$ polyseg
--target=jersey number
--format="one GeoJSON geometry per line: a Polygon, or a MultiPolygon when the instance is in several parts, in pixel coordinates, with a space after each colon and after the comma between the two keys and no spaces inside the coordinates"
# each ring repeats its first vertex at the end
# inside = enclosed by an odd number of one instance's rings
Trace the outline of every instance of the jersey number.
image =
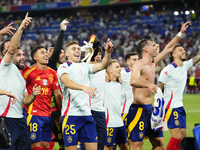
{"type": "Polygon", "coordinates": [[[113,134],[112,134],[114,130],[113,128],[107,128],[107,136],[113,136],[113,134]]]}
{"type": "Polygon", "coordinates": [[[65,134],[68,135],[70,131],[71,134],[75,134],[76,132],[75,128],[74,130],[75,125],[69,125],[71,126],[67,125],[66,124],[65,129],[66,127],[65,134]],[[69,132],[67,131],[70,130],[69,132]]]}
{"type": "Polygon", "coordinates": [[[144,123],[145,122],[141,121],[139,123],[139,130],[142,130],[140,131],[144,130],[144,123]]]}
{"type": "Polygon", "coordinates": [[[174,119],[178,119],[178,112],[176,111],[173,112],[174,118],[174,119]]]}
{"type": "Polygon", "coordinates": [[[48,88],[46,87],[42,88],[41,87],[42,93],[42,95],[48,95],[48,88]]]}
{"type": "Polygon", "coordinates": [[[33,132],[31,131],[36,132],[37,130],[37,125],[38,127],[37,123],[32,123],[34,124],[30,123],[29,127],[30,125],[30,132],[33,132]]]}

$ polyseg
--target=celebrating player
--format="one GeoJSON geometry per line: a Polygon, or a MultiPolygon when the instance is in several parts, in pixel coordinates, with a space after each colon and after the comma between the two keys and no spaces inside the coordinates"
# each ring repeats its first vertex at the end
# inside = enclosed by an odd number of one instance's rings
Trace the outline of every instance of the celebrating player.
{"type": "Polygon", "coordinates": [[[19,70],[19,65],[17,65],[17,61],[20,65],[21,66],[25,65],[23,61],[19,61],[21,59],[25,59],[23,54],[22,56],[21,53],[23,52],[19,49],[17,49],[18,45],[20,41],[23,30],[28,26],[31,21],[32,17],[28,17],[28,13],[27,13],[24,20],[22,22],[18,29],[14,35],[11,40],[10,45],[0,65],[0,89],[4,90],[9,91],[15,95],[19,101],[12,104],[10,103],[13,99],[8,97],[4,95],[0,97],[0,117],[4,117],[4,121],[9,133],[10,133],[11,139],[11,149],[30,150],[31,148],[31,143],[29,139],[29,133],[28,128],[22,114],[22,103],[26,106],[30,105],[34,100],[36,96],[40,94],[41,90],[41,88],[35,84],[32,86],[33,90],[30,94],[29,96],[26,91],[25,81],[21,75],[20,71],[19,70]]]}
{"type": "Polygon", "coordinates": [[[54,97],[58,104],[61,104],[61,100],[62,98],[58,84],[58,80],[56,72],[52,69],[48,67],[47,68],[48,60],[48,55],[46,49],[42,46],[37,46],[31,50],[31,56],[34,61],[36,61],[36,65],[27,71],[25,73],[23,77],[26,79],[26,84],[28,92],[29,93],[33,92],[32,91],[32,87],[35,83],[36,84],[41,86],[41,94],[36,97],[34,102],[32,103],[28,109],[27,122],[27,124],[30,128],[30,133],[31,133],[30,137],[32,142],[31,146],[32,150],[36,150],[40,148],[47,148],[49,147],[49,143],[51,140],[52,130],[51,109],[51,102],[52,90],[54,95],[54,97]]]}
{"type": "Polygon", "coordinates": [[[150,124],[150,120],[153,109],[152,102],[152,91],[154,94],[157,90],[157,86],[154,85],[155,73],[155,64],[163,59],[171,52],[172,52],[179,40],[181,35],[184,33],[190,24],[190,22],[186,22],[182,27],[178,35],[173,38],[166,46],[164,50],[158,55],[156,53],[157,47],[155,43],[151,40],[142,40],[139,44],[139,49],[142,54],[142,59],[136,62],[132,69],[131,80],[131,84],[133,87],[134,100],[130,108],[127,116],[128,128],[128,132],[129,132],[128,136],[130,140],[130,150],[137,150],[141,149],[142,142],[144,138],[144,136],[148,136],[151,143],[152,143],[153,149],[164,149],[164,140],[162,131],[155,132],[151,129],[150,124]]]}
{"type": "Polygon", "coordinates": [[[179,144],[184,137],[186,137],[186,114],[183,105],[183,94],[187,79],[187,70],[200,61],[200,52],[193,58],[188,61],[184,61],[186,60],[186,53],[184,49],[181,45],[177,45],[172,52],[172,56],[174,61],[163,69],[160,75],[158,87],[163,88],[164,86],[164,97],[166,105],[166,118],[168,126],[169,129],[171,134],[171,138],[167,146],[167,150],[180,150],[179,144]]]}
{"type": "Polygon", "coordinates": [[[61,65],[58,70],[58,76],[63,95],[62,112],[62,127],[64,139],[65,149],[77,149],[78,140],[85,145],[85,150],[93,149],[93,150],[97,149],[97,137],[95,124],[93,119],[91,115],[90,101],[90,97],[94,97],[97,89],[89,87],[89,76],[88,74],[97,72],[106,68],[108,63],[110,59],[110,54],[113,47],[111,42],[104,43],[104,47],[106,51],[103,59],[101,63],[90,64],[82,63],[78,63],[80,59],[81,53],[80,46],[79,48],[78,42],[72,41],[65,46],[65,53],[69,61],[61,65]]]}
{"type": "Polygon", "coordinates": [[[119,146],[121,150],[127,150],[128,148],[126,142],[127,144],[127,138],[126,131],[125,127],[121,118],[121,105],[122,101],[121,96],[124,94],[122,88],[121,83],[118,82],[118,78],[122,77],[121,76],[121,68],[117,60],[111,60],[108,65],[107,69],[106,70],[108,74],[110,81],[108,81],[105,85],[105,98],[106,116],[107,132],[107,136],[104,150],[111,150],[113,149],[113,145],[115,142],[119,146]]]}

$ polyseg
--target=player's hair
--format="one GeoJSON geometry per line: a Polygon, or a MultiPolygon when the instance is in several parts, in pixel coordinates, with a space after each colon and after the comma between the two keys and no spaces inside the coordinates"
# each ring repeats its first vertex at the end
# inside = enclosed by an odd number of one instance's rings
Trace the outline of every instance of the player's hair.
{"type": "Polygon", "coordinates": [[[33,61],[36,62],[34,59],[34,56],[37,51],[38,50],[42,48],[46,49],[44,48],[46,47],[39,45],[35,47],[31,50],[31,56],[33,61]]]}
{"type": "Polygon", "coordinates": [[[148,41],[150,41],[154,42],[150,39],[144,39],[140,41],[139,46],[139,50],[142,55],[143,52],[143,48],[149,44],[148,41]]]}
{"type": "Polygon", "coordinates": [[[5,47],[5,43],[9,41],[12,41],[10,40],[12,39],[8,38],[4,40],[0,46],[0,50],[2,55],[4,55],[2,53],[5,47]]]}
{"type": "Polygon", "coordinates": [[[112,65],[114,63],[119,61],[117,59],[113,59],[111,60],[110,60],[106,69],[107,73],[108,71],[108,70],[112,65]]]}
{"type": "MultiPolygon", "coordinates": [[[[94,59],[100,51],[101,55],[103,53],[103,49],[99,46],[98,48],[93,51],[96,51],[97,53],[95,57],[93,53],[93,57],[91,58],[91,62],[94,62],[96,60],[94,59]]],[[[86,55],[88,53],[85,53],[85,57],[86,55]]]]}
{"type": "Polygon", "coordinates": [[[71,41],[69,42],[65,45],[64,51],[65,50],[66,51],[68,47],[74,44],[80,45],[79,44],[77,41],[71,41]]]}
{"type": "Polygon", "coordinates": [[[175,46],[173,50],[170,54],[171,54],[171,58],[172,57],[174,56],[172,55],[177,47],[183,47],[179,44],[175,46]]]}
{"type": "Polygon", "coordinates": [[[128,53],[125,57],[125,61],[127,62],[128,58],[129,60],[131,56],[138,55],[137,52],[132,52],[128,53]]]}

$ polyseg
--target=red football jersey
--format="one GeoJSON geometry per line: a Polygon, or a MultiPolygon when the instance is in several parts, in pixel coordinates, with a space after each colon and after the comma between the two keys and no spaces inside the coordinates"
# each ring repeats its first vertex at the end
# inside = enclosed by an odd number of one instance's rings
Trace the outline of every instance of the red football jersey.
{"type": "Polygon", "coordinates": [[[50,117],[51,115],[51,102],[52,90],[56,90],[59,89],[58,80],[58,78],[56,72],[52,69],[48,67],[47,68],[45,71],[41,70],[35,64],[35,66],[26,71],[23,76],[26,81],[26,86],[29,96],[32,92],[32,89],[35,84],[37,84],[37,86],[41,86],[41,94],[36,97],[34,101],[28,108],[28,113],[33,115],[40,116],[50,117]]]}
{"type": "Polygon", "coordinates": [[[0,57],[0,64],[2,60],[0,57]]]}
{"type": "Polygon", "coordinates": [[[22,75],[23,76],[26,71],[30,69],[30,67],[26,65],[25,64],[25,69],[21,70],[20,71],[22,75]]]}

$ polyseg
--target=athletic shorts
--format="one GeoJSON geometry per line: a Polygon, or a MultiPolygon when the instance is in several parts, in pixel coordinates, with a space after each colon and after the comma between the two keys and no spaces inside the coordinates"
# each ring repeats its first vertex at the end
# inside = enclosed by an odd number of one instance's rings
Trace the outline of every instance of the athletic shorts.
{"type": "MultiPolygon", "coordinates": [[[[9,133],[10,133],[11,143],[11,148],[6,148],[6,150],[31,150],[31,143],[29,129],[24,118],[15,118],[1,117],[4,118],[4,122],[9,133]]],[[[0,149],[0,150],[4,150],[5,149],[0,149]]],[[[2,142],[1,140],[0,143],[2,142]]]]}
{"type": "Polygon", "coordinates": [[[52,121],[51,117],[33,116],[35,115],[28,114],[27,117],[27,125],[29,126],[30,132],[30,138],[32,143],[44,141],[46,142],[50,142],[51,141],[52,133],[52,121]]]}
{"type": "Polygon", "coordinates": [[[123,113],[125,114],[121,114],[122,119],[124,123],[125,128],[127,129],[128,128],[127,123],[127,113],[123,113]]]}
{"type": "Polygon", "coordinates": [[[150,124],[151,115],[153,111],[153,107],[151,104],[147,105],[142,105],[132,104],[129,109],[128,115],[127,115],[128,133],[128,138],[132,140],[133,141],[139,141],[139,142],[143,141],[144,137],[144,136],[153,137],[163,137],[163,133],[160,129],[160,131],[155,131],[151,129],[151,122],[150,124]]]}
{"type": "Polygon", "coordinates": [[[107,136],[105,145],[109,146],[113,146],[114,142],[116,144],[123,144],[127,143],[127,138],[125,126],[121,126],[123,127],[112,127],[114,128],[110,127],[107,127],[107,136]]]}
{"type": "Polygon", "coordinates": [[[181,107],[177,108],[172,108],[166,109],[166,117],[168,128],[185,128],[186,130],[186,114],[184,108],[185,107],[181,107]]]}
{"type": "Polygon", "coordinates": [[[91,143],[97,142],[98,141],[97,138],[96,128],[93,117],[91,116],[62,116],[62,129],[64,141],[64,146],[68,146],[77,145],[79,140],[82,143],[86,142],[91,143]]]}

